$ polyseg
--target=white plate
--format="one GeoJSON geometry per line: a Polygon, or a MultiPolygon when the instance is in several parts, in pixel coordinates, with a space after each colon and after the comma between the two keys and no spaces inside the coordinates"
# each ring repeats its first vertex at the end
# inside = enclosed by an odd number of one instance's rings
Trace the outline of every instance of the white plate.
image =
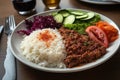
{"type": "MultiPolygon", "coordinates": [[[[23,56],[22,57],[20,49],[19,46],[20,48],[20,43],[23,39],[23,36],[21,36],[15,32],[22,29],[25,29],[25,22],[24,20],[19,23],[14,31],[11,36],[10,43],[10,47],[14,56],[20,61],[25,64],[31,67],[36,69],[50,72],[63,73],[74,72],[81,71],[92,68],[99,65],[107,60],[114,55],[117,50],[118,50],[120,43],[120,32],[118,26],[110,19],[101,14],[97,13],[95,14],[99,14],[101,16],[102,20],[104,20],[108,22],[116,28],[119,32],[119,38],[111,44],[109,48],[107,48],[107,53],[101,58],[95,61],[79,67],[73,68],[61,69],[53,68],[49,68],[41,67],[36,64],[33,63],[29,61],[23,56]]],[[[33,16],[40,15],[47,15],[52,12],[54,11],[46,11],[48,12],[43,12],[32,16],[26,19],[31,19],[29,20],[33,19],[33,16]]],[[[83,10],[86,11],[88,10],[83,10]]]]}
{"type": "Polygon", "coordinates": [[[94,4],[107,5],[115,4],[119,4],[120,3],[112,2],[108,2],[101,0],[79,0],[81,1],[94,4]]]}

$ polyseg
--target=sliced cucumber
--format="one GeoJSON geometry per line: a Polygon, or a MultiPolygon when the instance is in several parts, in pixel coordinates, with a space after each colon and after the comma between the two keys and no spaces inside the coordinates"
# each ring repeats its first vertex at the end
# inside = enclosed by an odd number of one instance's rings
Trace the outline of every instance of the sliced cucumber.
{"type": "Polygon", "coordinates": [[[52,14],[50,15],[54,16],[58,14],[57,12],[52,12],[52,14]]]}
{"type": "Polygon", "coordinates": [[[84,15],[84,13],[80,11],[71,11],[70,13],[74,15],[84,15]]]}
{"type": "Polygon", "coordinates": [[[65,10],[60,10],[58,13],[63,15],[63,17],[66,17],[70,15],[70,14],[67,10],[63,9],[65,10]]]}
{"type": "Polygon", "coordinates": [[[63,22],[63,18],[62,14],[56,14],[54,17],[54,18],[58,23],[62,23],[63,22]]]}
{"type": "Polygon", "coordinates": [[[70,16],[66,17],[63,23],[64,24],[70,24],[74,23],[75,19],[75,15],[68,15],[70,16]]]}
{"type": "Polygon", "coordinates": [[[89,16],[80,20],[87,20],[92,18],[96,15],[95,14],[94,12],[87,12],[89,13],[85,13],[89,16]]]}
{"type": "Polygon", "coordinates": [[[87,18],[89,16],[87,14],[80,16],[76,16],[76,20],[77,19],[87,18]]]}

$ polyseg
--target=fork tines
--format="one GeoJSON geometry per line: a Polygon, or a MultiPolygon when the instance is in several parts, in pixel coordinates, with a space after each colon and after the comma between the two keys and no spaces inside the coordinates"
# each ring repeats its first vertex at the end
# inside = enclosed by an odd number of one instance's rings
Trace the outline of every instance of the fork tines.
{"type": "Polygon", "coordinates": [[[14,29],[15,27],[15,23],[14,16],[12,15],[7,17],[6,17],[5,21],[5,25],[4,30],[7,35],[11,34],[11,33],[14,29]]]}

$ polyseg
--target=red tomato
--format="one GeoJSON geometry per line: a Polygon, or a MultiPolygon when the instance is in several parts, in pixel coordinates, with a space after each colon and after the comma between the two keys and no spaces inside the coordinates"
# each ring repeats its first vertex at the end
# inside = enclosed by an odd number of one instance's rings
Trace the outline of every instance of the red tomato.
{"type": "Polygon", "coordinates": [[[90,38],[99,43],[105,47],[108,47],[108,40],[106,35],[104,31],[98,27],[94,26],[89,26],[86,30],[86,31],[90,37],[90,38]]]}
{"type": "Polygon", "coordinates": [[[109,43],[113,42],[114,41],[118,38],[119,34],[118,36],[118,30],[108,23],[104,21],[100,21],[96,23],[96,26],[100,28],[106,33],[109,43]]]}

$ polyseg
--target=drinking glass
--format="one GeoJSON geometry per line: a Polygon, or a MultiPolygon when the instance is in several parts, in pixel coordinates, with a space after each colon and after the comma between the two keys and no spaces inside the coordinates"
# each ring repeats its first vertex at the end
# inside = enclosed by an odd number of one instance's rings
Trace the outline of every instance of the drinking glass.
{"type": "Polygon", "coordinates": [[[45,6],[49,9],[55,9],[59,7],[60,0],[42,0],[45,6]]]}
{"type": "Polygon", "coordinates": [[[13,5],[15,9],[16,9],[18,13],[22,15],[26,15],[30,14],[35,11],[36,1],[37,0],[12,0],[13,5]]]}

